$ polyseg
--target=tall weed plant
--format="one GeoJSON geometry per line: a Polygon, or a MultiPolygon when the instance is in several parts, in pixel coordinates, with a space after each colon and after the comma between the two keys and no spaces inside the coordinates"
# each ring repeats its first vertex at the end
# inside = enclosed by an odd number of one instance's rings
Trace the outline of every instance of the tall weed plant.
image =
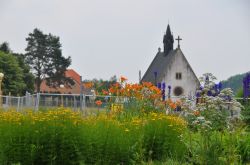
{"type": "Polygon", "coordinates": [[[186,128],[185,120],[172,116],[167,116],[163,114],[151,113],[144,116],[119,116],[108,114],[103,114],[88,116],[84,116],[80,113],[61,108],[40,112],[34,112],[30,111],[20,112],[11,111],[5,112],[1,110],[0,115],[0,164],[19,164],[23,165],[30,164],[42,165],[51,164],[126,164],[139,164],[148,160],[162,160],[165,158],[173,158],[181,160],[184,156],[185,152],[185,145],[182,139],[182,134],[186,128]]]}

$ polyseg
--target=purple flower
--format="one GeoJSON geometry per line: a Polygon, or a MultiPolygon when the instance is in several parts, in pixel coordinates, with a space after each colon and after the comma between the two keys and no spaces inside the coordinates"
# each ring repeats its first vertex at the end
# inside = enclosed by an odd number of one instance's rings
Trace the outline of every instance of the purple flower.
{"type": "Polygon", "coordinates": [[[165,97],[166,99],[165,95],[166,94],[162,95],[162,100],[165,101],[165,97]]]}
{"type": "Polygon", "coordinates": [[[161,83],[158,83],[157,86],[160,90],[161,88],[161,83]]]}
{"type": "Polygon", "coordinates": [[[218,85],[219,90],[223,89],[222,88],[222,83],[220,81],[218,85]]]}
{"type": "Polygon", "coordinates": [[[165,91],[166,85],[164,81],[162,84],[162,89],[164,89],[165,91]]]}
{"type": "Polygon", "coordinates": [[[207,93],[208,96],[212,96],[212,92],[209,90],[207,93]]]}
{"type": "Polygon", "coordinates": [[[197,92],[196,95],[196,97],[201,97],[201,96],[199,92],[197,92]]]}

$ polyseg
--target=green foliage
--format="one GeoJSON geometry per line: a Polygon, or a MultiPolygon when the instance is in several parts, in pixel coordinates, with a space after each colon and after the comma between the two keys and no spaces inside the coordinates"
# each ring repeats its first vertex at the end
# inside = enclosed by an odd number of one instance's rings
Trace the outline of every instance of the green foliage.
{"type": "Polygon", "coordinates": [[[0,51],[0,72],[4,73],[4,77],[2,86],[3,94],[8,96],[9,92],[13,95],[16,95],[21,94],[25,91],[26,85],[24,81],[23,67],[22,69],[20,65],[19,66],[18,60],[16,57],[10,54],[6,54],[6,53],[0,51]]]}
{"type": "Polygon", "coordinates": [[[0,51],[1,51],[8,54],[9,53],[11,53],[11,51],[9,47],[9,44],[7,42],[3,42],[0,46],[0,51]]]}
{"type": "MultiPolygon", "coordinates": [[[[200,91],[201,97],[196,105],[195,110],[188,108],[185,117],[187,120],[190,129],[185,135],[185,141],[187,145],[190,154],[186,156],[189,163],[194,164],[245,164],[250,162],[249,159],[250,154],[249,150],[250,142],[249,138],[250,134],[243,126],[244,125],[239,115],[234,115],[234,111],[240,112],[238,111],[242,109],[242,105],[233,97],[233,93],[230,88],[226,88],[220,91],[220,93],[216,96],[208,96],[207,91],[213,92],[212,88],[214,84],[213,80],[217,79],[211,75],[213,74],[205,74],[202,79],[204,84],[204,89],[200,91]],[[204,79],[207,75],[210,79],[204,79]]],[[[244,116],[243,119],[244,122],[244,116]]]]}
{"type": "MultiPolygon", "coordinates": [[[[24,56],[23,54],[13,53],[12,52],[10,48],[8,43],[6,42],[5,42],[0,45],[0,51],[1,51],[7,54],[10,54],[16,57],[16,59],[18,62],[18,64],[22,71],[23,75],[23,82],[25,82],[25,86],[24,88],[19,91],[21,92],[11,93],[14,94],[18,93],[20,95],[25,95],[26,91],[30,93],[33,93],[34,89],[34,77],[32,73],[30,71],[30,67],[26,64],[24,60],[24,56]]],[[[7,94],[9,93],[4,93],[7,94]]],[[[9,90],[8,92],[10,92],[9,90]]]]}
{"type": "Polygon", "coordinates": [[[239,149],[239,153],[241,156],[242,162],[246,162],[250,163],[250,133],[248,132],[249,133],[245,133],[241,135],[245,137],[242,138],[240,137],[237,143],[238,143],[237,145],[238,151],[239,149]]]}
{"type": "Polygon", "coordinates": [[[250,162],[249,158],[250,154],[250,140],[249,142],[250,133],[245,131],[241,129],[237,129],[232,131],[226,130],[222,132],[220,131],[211,131],[207,129],[194,133],[189,131],[186,135],[186,140],[188,148],[190,153],[189,152],[188,162],[195,164],[235,164],[248,163],[250,162]]]}
{"type": "Polygon", "coordinates": [[[71,59],[70,57],[66,58],[62,56],[61,47],[59,37],[55,36],[51,34],[45,34],[41,31],[38,29],[34,29],[33,33],[30,33],[26,40],[28,42],[26,50],[25,59],[26,61],[30,66],[35,75],[36,89],[38,91],[40,91],[40,87],[42,80],[46,78],[48,84],[54,86],[58,86],[63,83],[68,82],[73,83],[67,78],[66,78],[64,74],[67,68],[71,63],[71,59]]]}
{"type": "Polygon", "coordinates": [[[226,80],[222,81],[222,87],[225,88],[231,88],[234,92],[235,93],[236,93],[241,89],[243,85],[242,86],[243,77],[247,74],[245,73],[243,74],[239,74],[232,76],[226,80]]]}
{"type": "Polygon", "coordinates": [[[247,102],[244,106],[244,109],[243,109],[241,114],[244,122],[246,123],[250,130],[250,104],[248,103],[247,102]]]}
{"type": "Polygon", "coordinates": [[[233,92],[230,88],[225,88],[219,91],[219,92],[214,88],[216,77],[214,76],[210,73],[205,73],[200,79],[200,80],[204,87],[203,89],[198,90],[200,96],[198,99],[195,109],[195,111],[190,108],[189,107],[187,111],[189,111],[188,115],[186,115],[187,121],[189,122],[189,126],[192,128],[196,128],[200,126],[204,123],[209,123],[209,127],[214,130],[221,131],[222,131],[227,128],[231,125],[235,124],[234,121],[236,120],[241,121],[240,118],[240,112],[243,107],[234,97],[233,92]],[[205,120],[201,122],[200,122],[199,119],[205,120]]]}
{"type": "Polygon", "coordinates": [[[243,87],[241,87],[237,92],[236,90],[236,95],[234,95],[238,98],[243,98],[243,87]]]}
{"type": "Polygon", "coordinates": [[[24,56],[23,54],[13,53],[13,55],[17,58],[20,68],[22,68],[23,74],[23,81],[24,81],[26,86],[25,87],[22,93],[21,94],[21,95],[25,95],[26,91],[30,93],[33,93],[34,91],[34,82],[35,78],[33,74],[31,73],[29,65],[28,66],[25,62],[24,56]]]}
{"type": "Polygon", "coordinates": [[[180,160],[182,160],[186,152],[187,152],[185,144],[181,142],[182,138],[178,132],[177,132],[172,128],[170,127],[175,127],[170,123],[163,121],[158,121],[152,120],[145,126],[144,145],[145,151],[145,156],[147,161],[152,160],[164,160],[167,158],[174,158],[180,160]]]}
{"type": "Polygon", "coordinates": [[[178,124],[178,120],[184,121],[175,117],[167,117],[164,115],[159,115],[155,114],[143,116],[143,119],[136,116],[119,117],[106,115],[90,116],[82,118],[82,114],[69,111],[71,110],[58,109],[60,110],[53,109],[48,111],[33,113],[28,111],[23,113],[9,112],[0,112],[0,164],[34,164],[38,165],[55,164],[129,164],[139,164],[145,161],[163,161],[169,158],[180,161],[182,161],[186,152],[186,148],[181,135],[184,129],[182,124],[178,124]]]}
{"type": "Polygon", "coordinates": [[[104,91],[108,91],[111,86],[117,82],[117,78],[115,75],[113,76],[108,80],[98,79],[100,80],[96,79],[90,80],[85,80],[82,82],[91,82],[93,83],[93,87],[98,94],[102,94],[104,89],[104,91]]]}

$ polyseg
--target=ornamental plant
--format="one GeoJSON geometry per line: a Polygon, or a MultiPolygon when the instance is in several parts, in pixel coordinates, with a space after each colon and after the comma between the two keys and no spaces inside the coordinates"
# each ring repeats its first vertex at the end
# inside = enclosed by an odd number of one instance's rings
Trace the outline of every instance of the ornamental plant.
{"type": "MultiPolygon", "coordinates": [[[[116,96],[114,100],[110,101],[113,103],[123,103],[125,104],[127,108],[125,109],[130,110],[131,110],[136,113],[141,112],[150,113],[148,112],[155,111],[159,111],[163,112],[165,105],[166,104],[162,101],[162,97],[161,90],[151,83],[149,82],[143,82],[140,84],[135,84],[127,83],[127,79],[125,77],[121,77],[121,81],[114,84],[110,87],[109,92],[112,96],[116,96]]],[[[107,93],[103,90],[103,94],[107,93]]]]}
{"type": "Polygon", "coordinates": [[[222,89],[221,83],[217,84],[215,83],[216,77],[210,73],[206,73],[200,78],[201,86],[197,92],[196,97],[197,95],[196,106],[187,110],[187,119],[189,122],[189,127],[196,128],[198,124],[206,123],[210,123],[211,128],[217,130],[222,130],[227,128],[232,125],[233,121],[237,120],[240,121],[240,111],[242,106],[234,97],[232,90],[229,88],[222,89]],[[204,122],[200,122],[198,118],[204,118],[204,122]]]}

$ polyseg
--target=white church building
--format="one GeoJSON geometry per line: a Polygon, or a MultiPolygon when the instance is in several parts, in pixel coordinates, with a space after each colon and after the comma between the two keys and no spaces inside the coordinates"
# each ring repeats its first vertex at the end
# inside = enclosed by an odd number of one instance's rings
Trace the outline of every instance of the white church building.
{"type": "Polygon", "coordinates": [[[179,42],[181,40],[179,36],[176,40],[178,40],[178,47],[175,49],[173,49],[174,39],[168,24],[166,33],[163,39],[164,49],[163,53],[159,47],[158,52],[147,70],[141,80],[141,82],[151,82],[156,85],[160,83],[165,83],[166,91],[169,90],[166,88],[170,87],[171,91],[171,96],[195,96],[196,90],[200,87],[200,83],[192,68],[183,53],[180,47],[179,42]]]}

